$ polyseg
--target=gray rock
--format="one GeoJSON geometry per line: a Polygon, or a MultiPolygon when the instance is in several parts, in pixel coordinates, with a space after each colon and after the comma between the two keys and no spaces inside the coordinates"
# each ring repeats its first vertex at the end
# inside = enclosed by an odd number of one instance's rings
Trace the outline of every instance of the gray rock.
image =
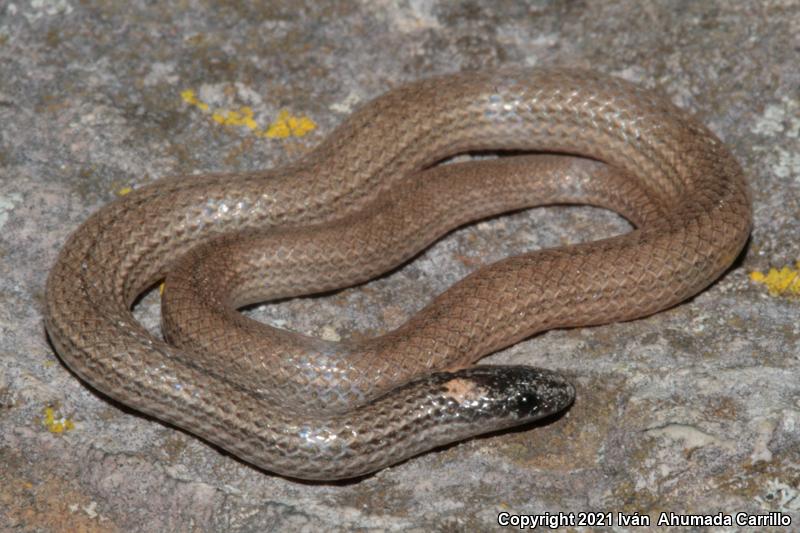
{"type": "MultiPolygon", "coordinates": [[[[792,265],[800,258],[800,4],[793,0],[674,2],[634,1],[436,2],[423,0],[359,2],[78,2],[74,0],[16,0],[0,5],[0,473],[0,525],[21,531],[240,531],[336,529],[481,530],[496,526],[498,513],[524,514],[589,511],[639,513],[658,519],[659,513],[778,512],[800,522],[800,295],[771,295],[765,286],[750,279],[751,272],[792,265]],[[690,301],[653,317],[628,323],[545,333],[488,358],[489,362],[531,364],[564,371],[578,384],[578,400],[565,416],[547,425],[470,441],[420,456],[353,483],[303,484],[259,471],[180,431],[138,415],[94,394],[60,363],[44,335],[41,313],[45,275],[68,234],[93,211],[125,190],[169,174],[256,169],[283,164],[311,148],[358,103],[400,83],[431,74],[512,64],[585,66],[659,88],[678,104],[695,112],[729,144],[750,177],[754,194],[755,228],[745,256],[720,281],[690,301]],[[305,136],[280,139],[261,135],[283,109],[318,126],[305,136]]],[[[360,288],[254,308],[247,313],[267,322],[330,338],[380,334],[400,324],[434,296],[478,266],[520,251],[604,237],[629,229],[620,217],[592,208],[547,208],[511,215],[454,232],[406,267],[360,288]]],[[[140,319],[155,330],[158,322],[158,295],[150,293],[136,308],[140,319]]]]}

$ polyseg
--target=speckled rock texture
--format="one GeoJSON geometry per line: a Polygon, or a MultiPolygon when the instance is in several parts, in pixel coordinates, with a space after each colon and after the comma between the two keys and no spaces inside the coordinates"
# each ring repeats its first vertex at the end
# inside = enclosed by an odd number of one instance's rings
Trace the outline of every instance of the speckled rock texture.
{"type": "MultiPolygon", "coordinates": [[[[0,3],[0,465],[0,531],[30,531],[484,530],[497,527],[498,514],[612,512],[615,527],[572,527],[564,530],[636,530],[618,524],[617,512],[647,514],[655,525],[660,514],[774,513],[800,528],[800,294],[790,286],[800,252],[800,5],[796,0],[674,2],[648,0],[492,2],[373,1],[277,2],[12,0],[0,3]],[[311,148],[357,104],[403,82],[433,74],[503,65],[567,65],[593,68],[658,89],[702,118],[734,151],[753,187],[755,228],[746,253],[720,281],[692,300],[648,319],[607,326],[547,332],[487,358],[488,362],[536,365],[565,372],[577,386],[577,401],[566,415],[547,424],[465,442],[415,458],[352,483],[300,483],[257,470],[182,432],[137,414],[92,392],[62,365],[45,337],[41,313],[45,277],[67,235],[95,209],[131,189],[167,175],[256,169],[284,164],[311,148]],[[771,293],[764,282],[771,267],[786,268],[771,293]]],[[[275,325],[331,339],[376,335],[398,326],[433,297],[472,270],[510,254],[608,236],[629,230],[629,224],[614,214],[591,208],[544,208],[518,213],[457,230],[407,266],[362,287],[251,308],[247,314],[275,325]]],[[[152,290],[136,307],[137,316],[154,331],[158,330],[158,294],[152,290]]]]}

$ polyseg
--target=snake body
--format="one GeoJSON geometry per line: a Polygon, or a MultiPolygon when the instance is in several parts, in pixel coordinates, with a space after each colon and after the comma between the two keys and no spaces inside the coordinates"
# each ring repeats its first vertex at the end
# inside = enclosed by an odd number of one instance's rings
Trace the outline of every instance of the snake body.
{"type": "Polygon", "coordinates": [[[466,73],[431,78],[397,88],[361,107],[312,151],[288,166],[261,172],[169,178],[147,185],[97,211],[71,235],[51,271],[46,288],[45,324],[62,361],[97,390],[140,411],[186,430],[265,470],[299,478],[330,479],[360,476],[440,445],[554,414],[573,402],[574,388],[558,373],[527,367],[469,366],[486,354],[543,330],[633,319],[657,312],[698,293],[729,267],[743,247],[751,227],[750,196],[740,167],[718,139],[692,117],[655,94],[618,79],[585,71],[558,69],[466,73]],[[509,210],[552,203],[587,203],[617,210],[634,224],[635,230],[614,238],[514,256],[482,268],[452,286],[397,330],[365,341],[329,342],[266,326],[240,315],[236,308],[251,302],[318,292],[362,282],[404,262],[454,226],[509,210]],[[162,313],[166,341],[153,337],[134,319],[130,306],[143,291],[166,276],[162,313]],[[550,153],[432,166],[456,154],[481,150],[550,153]]]}

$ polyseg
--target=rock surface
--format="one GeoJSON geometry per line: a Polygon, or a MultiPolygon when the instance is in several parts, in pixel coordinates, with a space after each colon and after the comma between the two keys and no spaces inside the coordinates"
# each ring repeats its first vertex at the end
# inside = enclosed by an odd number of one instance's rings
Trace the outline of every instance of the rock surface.
{"type": "MultiPolygon", "coordinates": [[[[423,0],[359,2],[79,2],[75,0],[17,0],[0,4],[0,478],[0,529],[19,531],[239,531],[343,529],[482,530],[496,526],[499,513],[585,512],[642,513],[657,519],[660,513],[779,512],[800,525],[800,296],[789,287],[800,250],[800,5],[795,0],[637,1],[436,2],[423,0]],[[754,191],[755,230],[742,260],[717,283],[691,301],[650,318],[629,323],[545,333],[488,358],[488,362],[530,364],[564,371],[578,385],[578,399],[567,415],[547,425],[470,441],[412,459],[354,483],[303,484],[256,470],[181,432],[136,414],[93,393],[62,365],[44,336],[41,313],[45,275],[68,234],[93,211],[116,196],[166,175],[256,169],[283,164],[310,149],[357,104],[402,82],[437,73],[513,64],[586,66],[663,90],[675,103],[694,111],[729,145],[745,169],[754,191]]],[[[604,237],[630,228],[619,216],[591,208],[547,208],[502,217],[454,232],[406,267],[367,285],[324,297],[292,300],[247,311],[259,319],[327,339],[379,334],[401,324],[432,297],[475,268],[516,252],[604,237]]],[[[136,307],[139,318],[155,331],[158,323],[158,295],[150,294],[136,307]]]]}

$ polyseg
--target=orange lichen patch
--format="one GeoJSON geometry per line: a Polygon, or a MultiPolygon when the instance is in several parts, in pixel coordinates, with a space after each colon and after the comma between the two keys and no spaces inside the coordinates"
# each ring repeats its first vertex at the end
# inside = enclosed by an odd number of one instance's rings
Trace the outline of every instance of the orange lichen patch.
{"type": "Polygon", "coordinates": [[[282,110],[279,114],[278,119],[272,123],[263,135],[270,138],[302,137],[316,128],[316,124],[309,117],[303,116],[299,117],[292,115],[286,110],[282,110]]]}
{"type": "Polygon", "coordinates": [[[61,416],[57,416],[56,412],[53,408],[48,406],[43,410],[43,424],[51,433],[60,434],[75,428],[74,422],[69,418],[61,416]]]}
{"type": "Polygon", "coordinates": [[[481,388],[477,386],[474,382],[467,380],[455,378],[449,381],[444,385],[448,396],[449,396],[460,403],[467,401],[472,401],[482,396],[483,392],[481,388]]]}
{"type": "Polygon", "coordinates": [[[46,531],[56,533],[106,533],[116,531],[126,531],[110,519],[99,514],[96,510],[97,504],[82,491],[79,483],[75,481],[75,476],[67,476],[49,461],[35,461],[32,465],[28,459],[6,448],[0,451],[0,462],[3,466],[3,481],[0,485],[0,516],[11,521],[3,531],[46,531]]]}
{"type": "Polygon", "coordinates": [[[758,271],[751,272],[750,277],[752,280],[765,285],[771,295],[776,296],[782,295],[789,296],[800,296],[800,260],[795,264],[795,268],[785,267],[778,269],[772,268],[765,274],[758,271]]]}
{"type": "Polygon", "coordinates": [[[282,139],[292,137],[302,137],[317,127],[314,121],[305,116],[295,116],[284,110],[280,111],[278,117],[265,129],[260,128],[254,117],[254,110],[248,106],[242,106],[237,109],[212,109],[210,105],[200,100],[194,90],[188,89],[181,92],[181,97],[184,102],[204,112],[211,114],[211,119],[216,123],[224,126],[237,127],[245,127],[255,135],[261,137],[282,139]]]}

